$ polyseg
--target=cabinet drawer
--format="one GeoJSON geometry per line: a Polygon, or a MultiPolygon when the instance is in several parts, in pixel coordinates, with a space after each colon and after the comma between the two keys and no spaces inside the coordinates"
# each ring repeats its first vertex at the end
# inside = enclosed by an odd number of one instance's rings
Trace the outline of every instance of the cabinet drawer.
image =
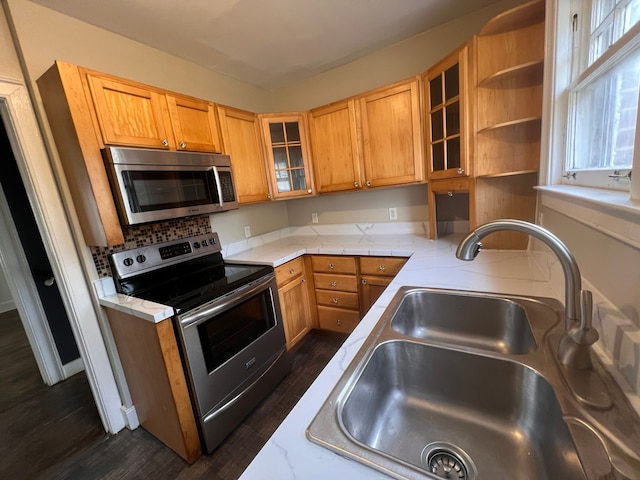
{"type": "Polygon", "coordinates": [[[330,291],[326,290],[316,290],[316,301],[318,305],[322,305],[359,310],[359,298],[357,293],[353,292],[330,291]]]}
{"type": "Polygon", "coordinates": [[[361,274],[372,275],[395,276],[406,262],[408,259],[401,257],[360,257],[360,266],[361,274]]]}
{"type": "Polygon", "coordinates": [[[359,313],[356,311],[322,306],[318,306],[318,319],[320,329],[330,330],[347,333],[351,333],[360,320],[359,313]]]}
{"type": "Polygon", "coordinates": [[[336,256],[312,256],[312,266],[314,272],[331,272],[347,274],[356,274],[356,260],[354,257],[336,256]]]}
{"type": "Polygon", "coordinates": [[[304,272],[304,264],[303,257],[299,257],[279,266],[274,268],[277,284],[279,287],[283,285],[296,278],[304,272]]]}
{"type": "Polygon", "coordinates": [[[356,292],[358,291],[357,278],[353,275],[340,275],[332,274],[314,273],[313,277],[314,279],[315,288],[319,289],[337,291],[356,292]]]}

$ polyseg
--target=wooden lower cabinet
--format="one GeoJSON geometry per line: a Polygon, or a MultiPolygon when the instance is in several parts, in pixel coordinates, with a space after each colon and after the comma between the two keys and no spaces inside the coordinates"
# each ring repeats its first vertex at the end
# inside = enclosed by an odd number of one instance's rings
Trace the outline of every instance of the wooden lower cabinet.
{"type": "Polygon", "coordinates": [[[315,328],[343,333],[351,333],[365,314],[395,277],[407,260],[403,257],[360,257],[336,255],[307,255],[293,260],[275,268],[287,344],[289,349],[299,342],[310,329],[315,328]]]}
{"type": "Polygon", "coordinates": [[[402,257],[360,257],[359,261],[360,265],[360,289],[361,311],[363,316],[366,314],[407,261],[407,259],[402,257]]]}
{"type": "Polygon", "coordinates": [[[305,272],[304,257],[300,257],[277,267],[275,271],[286,341],[287,349],[291,348],[302,339],[311,328],[313,317],[308,284],[305,272]]]}
{"type": "Polygon", "coordinates": [[[132,399],[141,426],[174,451],[189,463],[195,462],[202,455],[202,450],[195,417],[188,390],[186,377],[182,364],[171,318],[155,323],[109,308],[105,308],[132,399]]]}

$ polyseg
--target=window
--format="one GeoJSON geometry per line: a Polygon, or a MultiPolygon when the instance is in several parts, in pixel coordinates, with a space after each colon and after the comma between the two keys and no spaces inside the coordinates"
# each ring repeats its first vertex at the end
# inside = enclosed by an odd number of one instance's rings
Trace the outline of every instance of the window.
{"type": "Polygon", "coordinates": [[[568,88],[568,131],[566,144],[567,158],[563,173],[564,183],[628,190],[630,185],[629,173],[634,163],[634,154],[640,156],[640,152],[634,152],[638,111],[640,81],[640,0],[576,0],[571,17],[565,20],[572,22],[571,76],[568,88]]]}

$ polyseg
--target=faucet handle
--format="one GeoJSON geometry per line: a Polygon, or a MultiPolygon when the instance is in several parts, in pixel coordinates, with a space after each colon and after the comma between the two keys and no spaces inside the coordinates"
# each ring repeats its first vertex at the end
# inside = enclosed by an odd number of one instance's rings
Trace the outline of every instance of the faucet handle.
{"type": "Polygon", "coordinates": [[[592,292],[588,290],[581,290],[580,294],[581,306],[581,321],[579,326],[575,328],[571,334],[571,336],[575,342],[581,345],[592,345],[599,339],[599,335],[596,329],[592,325],[592,319],[593,303],[592,292]]]}

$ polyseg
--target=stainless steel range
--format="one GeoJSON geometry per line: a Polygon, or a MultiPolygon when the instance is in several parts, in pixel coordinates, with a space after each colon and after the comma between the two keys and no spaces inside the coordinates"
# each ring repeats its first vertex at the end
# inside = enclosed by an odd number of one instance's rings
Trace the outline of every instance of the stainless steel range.
{"type": "Polygon", "coordinates": [[[118,292],[168,305],[175,309],[174,324],[191,393],[194,410],[199,421],[200,433],[207,452],[212,452],[238,424],[281,380],[290,370],[275,277],[272,266],[225,263],[222,257],[218,234],[212,233],[186,239],[143,247],[112,254],[110,258],[118,292]]]}

